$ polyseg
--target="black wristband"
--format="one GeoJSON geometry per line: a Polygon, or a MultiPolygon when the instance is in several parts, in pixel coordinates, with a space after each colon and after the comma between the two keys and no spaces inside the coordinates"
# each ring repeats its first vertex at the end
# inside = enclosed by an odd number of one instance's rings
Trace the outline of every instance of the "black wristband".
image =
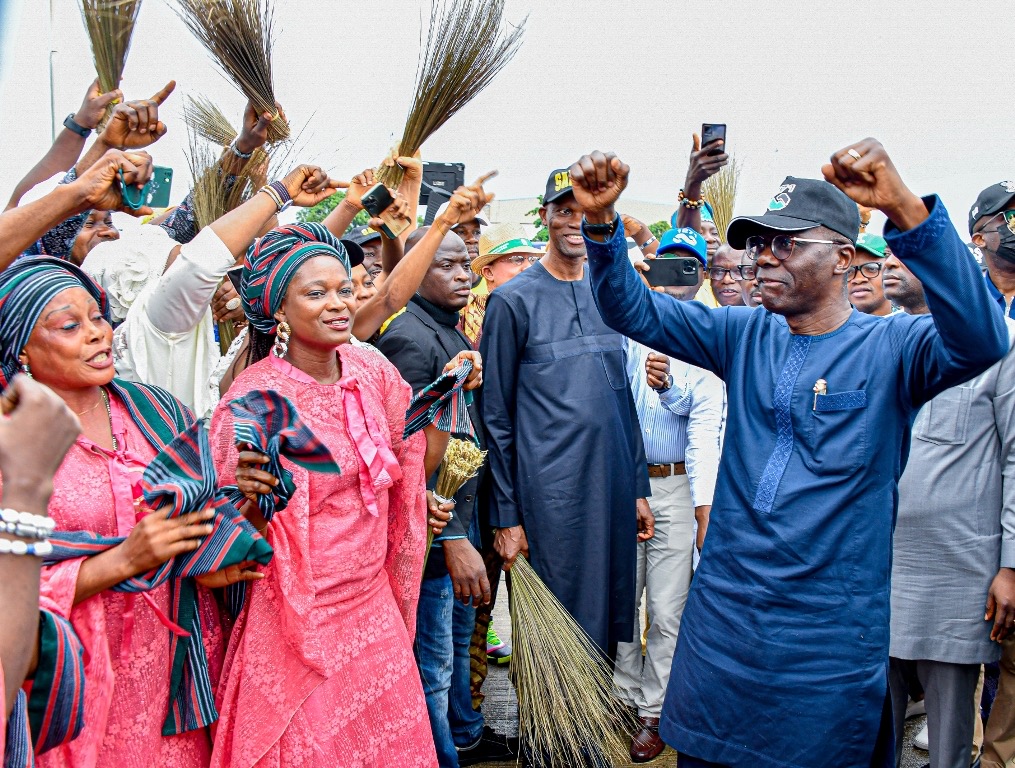
{"type": "Polygon", "coordinates": [[[583,224],[585,232],[591,235],[602,236],[606,237],[607,239],[612,238],[616,231],[619,217],[615,217],[610,223],[604,224],[593,224],[583,217],[583,224]]]}
{"type": "Polygon", "coordinates": [[[83,138],[87,138],[92,133],[92,129],[86,128],[77,123],[74,119],[74,113],[72,113],[67,116],[63,122],[64,127],[77,134],[83,138]]]}

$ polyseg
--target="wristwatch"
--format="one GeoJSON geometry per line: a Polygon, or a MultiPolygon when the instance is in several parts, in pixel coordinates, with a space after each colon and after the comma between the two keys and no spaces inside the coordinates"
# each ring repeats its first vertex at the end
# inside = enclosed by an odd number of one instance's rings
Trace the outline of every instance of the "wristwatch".
{"type": "Polygon", "coordinates": [[[619,217],[615,217],[612,222],[605,224],[596,224],[590,223],[583,216],[583,224],[586,233],[590,235],[602,236],[608,239],[612,238],[616,231],[619,219],[619,217]]]}
{"type": "Polygon", "coordinates": [[[665,386],[658,388],[653,388],[656,392],[661,393],[669,390],[673,385],[673,375],[667,372],[665,380],[665,386]]]}
{"type": "Polygon", "coordinates": [[[72,113],[67,116],[63,122],[64,127],[84,138],[86,138],[92,133],[92,129],[86,128],[77,123],[74,119],[74,113],[72,113]]]}

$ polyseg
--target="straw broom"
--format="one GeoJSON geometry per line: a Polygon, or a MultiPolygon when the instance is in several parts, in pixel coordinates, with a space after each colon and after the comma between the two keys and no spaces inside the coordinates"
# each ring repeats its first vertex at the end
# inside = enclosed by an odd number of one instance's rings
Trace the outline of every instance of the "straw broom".
{"type": "MultiPolygon", "coordinates": [[[[504,0],[431,0],[431,12],[428,36],[417,71],[415,96],[407,117],[402,137],[391,157],[414,155],[431,135],[489,85],[502,68],[511,60],[519,48],[524,30],[525,20],[508,31],[502,23],[504,0]]],[[[400,184],[404,172],[389,159],[378,170],[378,181],[393,189],[400,184]]]]}
{"type": "MultiPolygon", "coordinates": [[[[450,440],[440,467],[434,494],[439,504],[454,501],[454,496],[468,480],[476,477],[485,460],[486,452],[480,450],[472,441],[455,438],[450,440]]],[[[424,560],[424,571],[434,537],[433,528],[428,527],[428,533],[426,553],[424,560]]]]}
{"type": "Polygon", "coordinates": [[[239,134],[219,107],[203,96],[188,96],[184,106],[183,117],[186,124],[191,131],[198,136],[207,140],[218,146],[228,146],[236,139],[239,134]]]}
{"type": "Polygon", "coordinates": [[[519,556],[510,570],[512,638],[513,647],[510,676],[518,694],[520,750],[536,763],[553,768],[571,768],[578,765],[613,765],[629,763],[628,736],[634,724],[633,716],[613,694],[613,674],[604,655],[540,579],[524,556],[519,556]]]}
{"type": "MultiPolygon", "coordinates": [[[[266,181],[269,157],[263,149],[257,149],[230,185],[219,164],[221,156],[194,131],[190,130],[190,142],[187,157],[193,178],[193,210],[198,230],[208,225],[249,199],[266,181]]],[[[237,334],[231,322],[218,322],[220,350],[225,354],[237,334]]]]}
{"type": "MultiPolygon", "coordinates": [[[[87,33],[89,37],[101,93],[107,93],[119,87],[140,6],[142,0],[81,0],[81,10],[87,33]]],[[[110,103],[101,122],[102,127],[107,122],[115,105],[110,103]]]]}
{"type": "Polygon", "coordinates": [[[222,71],[255,107],[259,114],[268,113],[274,116],[268,130],[268,143],[275,143],[289,139],[290,127],[278,110],[274,93],[271,59],[273,13],[269,0],[177,0],[180,16],[190,30],[209,52],[222,71]]]}
{"type": "Polygon", "coordinates": [[[728,163],[717,173],[707,179],[702,186],[702,195],[713,207],[715,224],[718,230],[721,241],[725,242],[726,229],[732,219],[741,169],[736,158],[731,153],[728,163]]]}

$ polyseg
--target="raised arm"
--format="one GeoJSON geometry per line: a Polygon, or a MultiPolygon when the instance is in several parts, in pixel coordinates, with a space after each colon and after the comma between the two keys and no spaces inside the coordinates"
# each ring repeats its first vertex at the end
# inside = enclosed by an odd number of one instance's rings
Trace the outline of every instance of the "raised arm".
{"type": "Polygon", "coordinates": [[[614,206],[627,183],[629,167],[612,154],[595,152],[582,158],[570,168],[574,197],[584,211],[583,226],[594,296],[604,321],[616,331],[658,351],[712,371],[721,377],[741,331],[750,316],[750,310],[739,308],[712,310],[697,302],[681,302],[662,293],[649,290],[629,262],[623,230],[614,206]],[[598,227],[609,229],[612,224],[612,233],[596,233],[598,227]]]}
{"type": "Polygon", "coordinates": [[[945,389],[972,378],[999,361],[1008,350],[1008,337],[1000,309],[991,299],[981,272],[950,220],[944,206],[936,196],[921,199],[908,189],[883,146],[877,140],[869,138],[836,152],[822,170],[826,180],[836,185],[860,205],[881,210],[890,219],[885,229],[885,237],[893,253],[922,281],[933,323],[913,323],[904,342],[902,357],[906,385],[914,406],[926,402],[945,389]]]}
{"type": "MultiPolygon", "coordinates": [[[[724,141],[716,140],[702,147],[698,134],[692,134],[692,148],[683,189],[684,198],[690,201],[702,200],[702,187],[704,182],[728,163],[728,156],[722,149],[724,141]]],[[[690,207],[679,203],[677,215],[677,227],[690,227],[702,234],[702,228],[700,207],[690,207]]]]}

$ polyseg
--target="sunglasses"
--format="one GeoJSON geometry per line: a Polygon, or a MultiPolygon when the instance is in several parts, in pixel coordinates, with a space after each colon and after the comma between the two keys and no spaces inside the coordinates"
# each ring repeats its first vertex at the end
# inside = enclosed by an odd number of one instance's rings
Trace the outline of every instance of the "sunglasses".
{"type": "MultiPolygon", "coordinates": [[[[992,220],[998,216],[1003,216],[1007,229],[1015,235],[1015,210],[1007,210],[994,215],[989,221],[992,220]]],[[[992,229],[981,229],[980,232],[1000,232],[1000,227],[992,229]]]]}
{"type": "Polygon", "coordinates": [[[780,261],[788,259],[793,253],[797,243],[818,244],[834,244],[843,245],[850,244],[842,241],[811,239],[782,235],[771,237],[757,235],[746,238],[745,253],[750,260],[756,260],[766,248],[770,247],[773,254],[780,261]]]}

